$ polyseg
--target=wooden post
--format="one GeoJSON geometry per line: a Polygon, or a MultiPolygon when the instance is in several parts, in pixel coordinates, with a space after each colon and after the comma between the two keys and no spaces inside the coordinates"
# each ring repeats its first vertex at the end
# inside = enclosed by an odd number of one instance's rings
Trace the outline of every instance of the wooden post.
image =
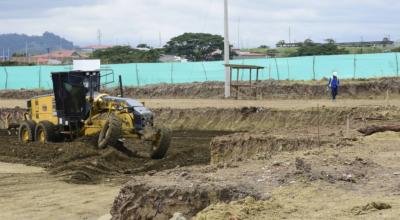
{"type": "Polygon", "coordinates": [[[208,81],[207,73],[204,65],[204,62],[202,62],[202,65],[205,77],[206,81],[208,81]]]}
{"type": "Polygon", "coordinates": [[[280,78],[279,69],[278,67],[277,58],[275,58],[275,61],[277,73],[277,79],[279,82],[280,78]]]}
{"type": "Polygon", "coordinates": [[[287,62],[288,76],[288,78],[286,79],[290,80],[290,69],[288,59],[286,60],[287,62]]]}
{"type": "Polygon", "coordinates": [[[396,66],[397,78],[399,75],[399,64],[398,57],[398,53],[395,53],[396,57],[396,66]]]}
{"type": "Polygon", "coordinates": [[[139,79],[139,75],[138,64],[135,65],[136,73],[137,85],[139,88],[140,84],[139,79]]]}
{"type": "Polygon", "coordinates": [[[314,55],[313,60],[313,80],[315,81],[316,80],[316,76],[315,67],[316,58],[314,55]]]}
{"type": "Polygon", "coordinates": [[[250,77],[249,81],[250,83],[250,87],[252,84],[252,69],[250,68],[249,72],[250,70],[250,77]]]}
{"type": "Polygon", "coordinates": [[[39,67],[39,80],[38,82],[39,86],[39,90],[41,87],[41,64],[39,67]]]}
{"type": "Polygon", "coordinates": [[[354,68],[353,79],[357,78],[356,77],[356,66],[357,62],[356,64],[357,59],[356,61],[356,55],[354,55],[354,68]]]}
{"type": "Polygon", "coordinates": [[[4,67],[5,73],[5,89],[8,89],[8,72],[6,67],[4,67]]]}
{"type": "Polygon", "coordinates": [[[259,70],[257,67],[256,72],[256,82],[260,81],[259,80],[259,70]]]}
{"type": "Polygon", "coordinates": [[[171,74],[170,78],[171,77],[170,81],[171,79],[171,84],[173,84],[173,63],[171,63],[171,73],[170,76],[171,74]]]}
{"type": "Polygon", "coordinates": [[[239,80],[240,70],[241,69],[237,68],[237,78],[236,93],[236,99],[238,99],[239,91],[239,80]]]}
{"type": "Polygon", "coordinates": [[[269,80],[271,80],[271,63],[269,63],[269,80]]]}

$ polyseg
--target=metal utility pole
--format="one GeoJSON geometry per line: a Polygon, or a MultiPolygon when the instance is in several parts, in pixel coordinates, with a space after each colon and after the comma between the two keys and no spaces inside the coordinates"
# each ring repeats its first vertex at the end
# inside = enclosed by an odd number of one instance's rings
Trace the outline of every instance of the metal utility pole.
{"type": "Polygon", "coordinates": [[[160,31],[159,34],[159,48],[162,48],[162,36],[160,31]]]}
{"type": "Polygon", "coordinates": [[[237,49],[240,49],[240,27],[241,19],[239,16],[238,22],[238,26],[237,30],[238,28],[238,32],[237,35],[238,33],[237,39],[238,43],[237,41],[237,49]]]}
{"type": "Polygon", "coordinates": [[[98,45],[102,45],[102,33],[100,29],[98,29],[97,34],[98,45]]]}
{"type": "Polygon", "coordinates": [[[27,63],[28,59],[28,43],[26,40],[25,51],[25,63],[27,63]]]}
{"type": "MultiPolygon", "coordinates": [[[[230,53],[229,34],[229,28],[228,17],[229,19],[228,10],[228,0],[224,0],[224,61],[225,65],[229,65],[230,53]]],[[[229,98],[231,95],[230,87],[232,86],[230,84],[231,80],[230,71],[230,67],[226,66],[225,67],[225,98],[229,98]]]]}

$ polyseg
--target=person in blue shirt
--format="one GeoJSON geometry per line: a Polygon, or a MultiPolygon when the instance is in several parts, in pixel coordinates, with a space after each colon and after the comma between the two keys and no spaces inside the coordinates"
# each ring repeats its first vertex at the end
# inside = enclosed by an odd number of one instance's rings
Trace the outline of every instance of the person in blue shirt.
{"type": "Polygon", "coordinates": [[[332,100],[336,101],[336,96],[338,95],[338,91],[340,83],[339,78],[338,80],[337,74],[335,71],[333,74],[333,77],[329,79],[328,87],[331,89],[332,100]]]}

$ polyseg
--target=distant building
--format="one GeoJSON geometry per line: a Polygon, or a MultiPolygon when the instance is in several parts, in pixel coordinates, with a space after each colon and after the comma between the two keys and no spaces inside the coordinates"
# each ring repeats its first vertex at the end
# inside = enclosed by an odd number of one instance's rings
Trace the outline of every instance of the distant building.
{"type": "Polygon", "coordinates": [[[134,48],[134,49],[142,51],[149,51],[152,49],[148,48],[142,47],[136,47],[138,48],[134,48]]]}
{"type": "Polygon", "coordinates": [[[290,48],[295,47],[299,47],[304,43],[280,43],[276,44],[276,47],[281,48],[290,48]]]}
{"type": "MultiPolygon", "coordinates": [[[[60,50],[58,51],[54,51],[48,54],[43,54],[30,57],[29,58],[29,59],[31,63],[42,64],[56,65],[61,64],[71,64],[74,59],[77,59],[86,58],[74,50],[60,50]]],[[[27,58],[21,57],[25,59],[27,58]]]]}
{"type": "MultiPolygon", "coordinates": [[[[392,46],[396,43],[393,41],[387,40],[384,40],[380,41],[369,41],[349,42],[345,42],[335,43],[335,45],[345,47],[379,47],[392,46]]],[[[296,43],[287,43],[281,42],[275,45],[278,48],[286,48],[299,47],[303,45],[303,43],[302,42],[296,43]]]]}
{"type": "Polygon", "coordinates": [[[159,59],[160,62],[166,62],[164,63],[171,62],[175,62],[184,63],[188,62],[188,60],[184,58],[178,56],[172,55],[170,55],[162,54],[159,59]]]}
{"type": "Polygon", "coordinates": [[[236,59],[251,59],[266,58],[267,55],[259,53],[255,53],[246,51],[234,50],[236,53],[238,55],[233,58],[236,59]]]}
{"type": "Polygon", "coordinates": [[[394,41],[393,41],[387,40],[389,41],[371,41],[353,42],[348,42],[336,43],[337,46],[350,47],[381,47],[390,46],[394,45],[394,41]]]}
{"type": "Polygon", "coordinates": [[[81,47],[80,49],[85,52],[93,52],[100,49],[105,49],[112,48],[112,46],[106,45],[87,45],[89,46],[81,47]]]}

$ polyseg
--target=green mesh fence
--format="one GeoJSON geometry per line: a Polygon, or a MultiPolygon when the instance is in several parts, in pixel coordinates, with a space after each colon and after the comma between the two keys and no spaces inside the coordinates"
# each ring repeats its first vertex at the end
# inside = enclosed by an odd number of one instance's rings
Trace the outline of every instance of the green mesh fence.
{"type": "MultiPolygon", "coordinates": [[[[320,79],[324,77],[329,77],[333,71],[338,72],[340,78],[365,78],[399,76],[399,68],[398,53],[384,53],[380,54],[345,55],[323,56],[316,56],[285,58],[269,58],[242,60],[233,60],[232,63],[239,64],[259,65],[266,68],[260,72],[261,79],[265,80],[269,79],[280,80],[305,80],[320,79]]],[[[102,66],[102,68],[112,69],[116,75],[122,75],[124,81],[124,85],[131,86],[140,86],[152,84],[167,83],[183,83],[213,81],[224,81],[224,68],[222,60],[215,62],[164,63],[115,64],[102,66]]],[[[52,84],[50,76],[51,72],[69,70],[72,66],[20,66],[16,67],[0,67],[0,89],[19,89],[23,88],[28,89],[40,88],[47,89],[52,88],[52,84]]],[[[248,75],[243,70],[240,75],[241,80],[248,80],[248,75]]],[[[110,86],[117,85],[116,83],[110,86]]]]}

